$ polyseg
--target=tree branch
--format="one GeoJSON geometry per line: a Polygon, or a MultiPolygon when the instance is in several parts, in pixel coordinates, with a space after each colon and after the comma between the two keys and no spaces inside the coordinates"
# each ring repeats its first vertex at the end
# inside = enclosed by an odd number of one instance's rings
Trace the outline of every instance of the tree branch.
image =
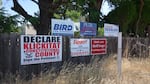
{"type": "Polygon", "coordinates": [[[32,1],[38,5],[40,4],[35,0],[30,0],[32,1]]]}
{"type": "Polygon", "coordinates": [[[100,10],[102,5],[103,0],[99,0],[95,1],[97,2],[97,9],[100,10]]]}
{"type": "Polygon", "coordinates": [[[27,19],[30,19],[32,16],[27,13],[18,2],[18,0],[13,0],[14,6],[15,7],[10,8],[15,11],[27,19]]]}
{"type": "Polygon", "coordinates": [[[18,2],[18,0],[13,0],[14,6],[15,7],[10,8],[15,11],[21,15],[27,20],[30,22],[31,22],[31,23],[34,27],[36,30],[38,27],[38,20],[34,20],[37,18],[33,17],[26,12],[18,2]]]}
{"type": "Polygon", "coordinates": [[[10,8],[15,11],[24,17],[24,18],[32,23],[32,25],[36,25],[37,23],[34,21],[33,20],[34,17],[33,17],[26,12],[18,2],[18,0],[13,0],[14,6],[15,7],[10,8]]]}

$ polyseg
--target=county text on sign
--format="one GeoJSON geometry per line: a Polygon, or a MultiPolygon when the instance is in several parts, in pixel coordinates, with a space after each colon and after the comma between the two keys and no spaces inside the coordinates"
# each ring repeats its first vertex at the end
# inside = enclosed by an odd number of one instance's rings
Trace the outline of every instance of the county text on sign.
{"type": "Polygon", "coordinates": [[[63,20],[56,19],[52,19],[51,21],[52,25],[51,27],[52,31],[52,35],[56,35],[67,36],[73,36],[74,34],[74,25],[73,21],[63,20]]]}
{"type": "Polygon", "coordinates": [[[90,40],[88,39],[71,39],[70,42],[70,46],[71,50],[69,51],[71,51],[71,55],[72,57],[79,56],[86,56],[90,55],[90,40]]]}
{"type": "Polygon", "coordinates": [[[21,35],[21,65],[33,64],[42,63],[52,62],[61,61],[62,59],[62,38],[61,36],[57,36],[41,35],[34,35],[36,36],[28,35],[21,35]]]}
{"type": "Polygon", "coordinates": [[[95,55],[106,54],[107,50],[107,40],[104,38],[96,38],[94,39],[95,38],[91,39],[91,55],[95,55]]]}

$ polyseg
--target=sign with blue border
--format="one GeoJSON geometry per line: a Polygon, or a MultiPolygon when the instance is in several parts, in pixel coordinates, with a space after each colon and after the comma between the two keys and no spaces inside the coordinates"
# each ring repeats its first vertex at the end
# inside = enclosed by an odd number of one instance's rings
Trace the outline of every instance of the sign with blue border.
{"type": "Polygon", "coordinates": [[[64,20],[56,19],[52,19],[51,22],[52,26],[51,24],[52,34],[52,35],[65,36],[73,36],[74,34],[74,22],[69,20],[64,20]]]}
{"type": "Polygon", "coordinates": [[[80,22],[80,36],[96,36],[97,30],[97,24],[95,23],[90,23],[84,22],[80,22]]]}
{"type": "Polygon", "coordinates": [[[109,37],[118,37],[119,29],[119,25],[111,24],[105,23],[104,26],[104,36],[109,37]]]}

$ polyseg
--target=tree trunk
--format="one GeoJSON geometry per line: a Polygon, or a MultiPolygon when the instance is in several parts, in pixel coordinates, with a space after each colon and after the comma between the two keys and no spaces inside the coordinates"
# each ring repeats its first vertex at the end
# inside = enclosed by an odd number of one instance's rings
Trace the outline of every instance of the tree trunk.
{"type": "Polygon", "coordinates": [[[140,7],[139,12],[138,19],[136,23],[136,36],[138,33],[139,25],[141,18],[144,5],[144,0],[140,0],[140,7]]]}
{"type": "Polygon", "coordinates": [[[100,11],[102,4],[103,0],[97,0],[97,9],[100,11]]]}
{"type": "Polygon", "coordinates": [[[89,22],[93,22],[98,23],[99,21],[100,15],[100,11],[103,0],[96,0],[96,3],[89,3],[89,7],[92,7],[90,8],[89,9],[89,22]]]}
{"type": "Polygon", "coordinates": [[[52,3],[52,0],[39,0],[39,4],[40,14],[40,26],[38,27],[41,27],[37,29],[37,33],[38,35],[42,34],[47,35],[50,31],[50,24],[51,20],[50,20],[52,16],[53,18],[53,14],[51,11],[50,13],[48,9],[50,9],[50,3],[52,3]],[[50,15],[51,15],[51,16],[50,17],[50,15]]]}

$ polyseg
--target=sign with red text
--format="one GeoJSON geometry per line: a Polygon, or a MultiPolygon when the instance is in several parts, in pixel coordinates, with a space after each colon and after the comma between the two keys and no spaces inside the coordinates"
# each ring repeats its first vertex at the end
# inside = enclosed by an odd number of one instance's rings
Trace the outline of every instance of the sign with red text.
{"type": "Polygon", "coordinates": [[[21,35],[21,65],[36,64],[41,63],[54,62],[58,61],[62,61],[62,38],[61,36],[57,36],[43,35],[21,35]]]}
{"type": "Polygon", "coordinates": [[[106,54],[107,52],[107,40],[104,38],[94,38],[96,39],[91,39],[91,55],[95,55],[106,54]]]}
{"type": "Polygon", "coordinates": [[[71,50],[71,55],[72,57],[81,56],[86,56],[90,55],[90,40],[88,39],[71,39],[70,42],[70,50],[71,48],[70,52],[71,50]]]}

